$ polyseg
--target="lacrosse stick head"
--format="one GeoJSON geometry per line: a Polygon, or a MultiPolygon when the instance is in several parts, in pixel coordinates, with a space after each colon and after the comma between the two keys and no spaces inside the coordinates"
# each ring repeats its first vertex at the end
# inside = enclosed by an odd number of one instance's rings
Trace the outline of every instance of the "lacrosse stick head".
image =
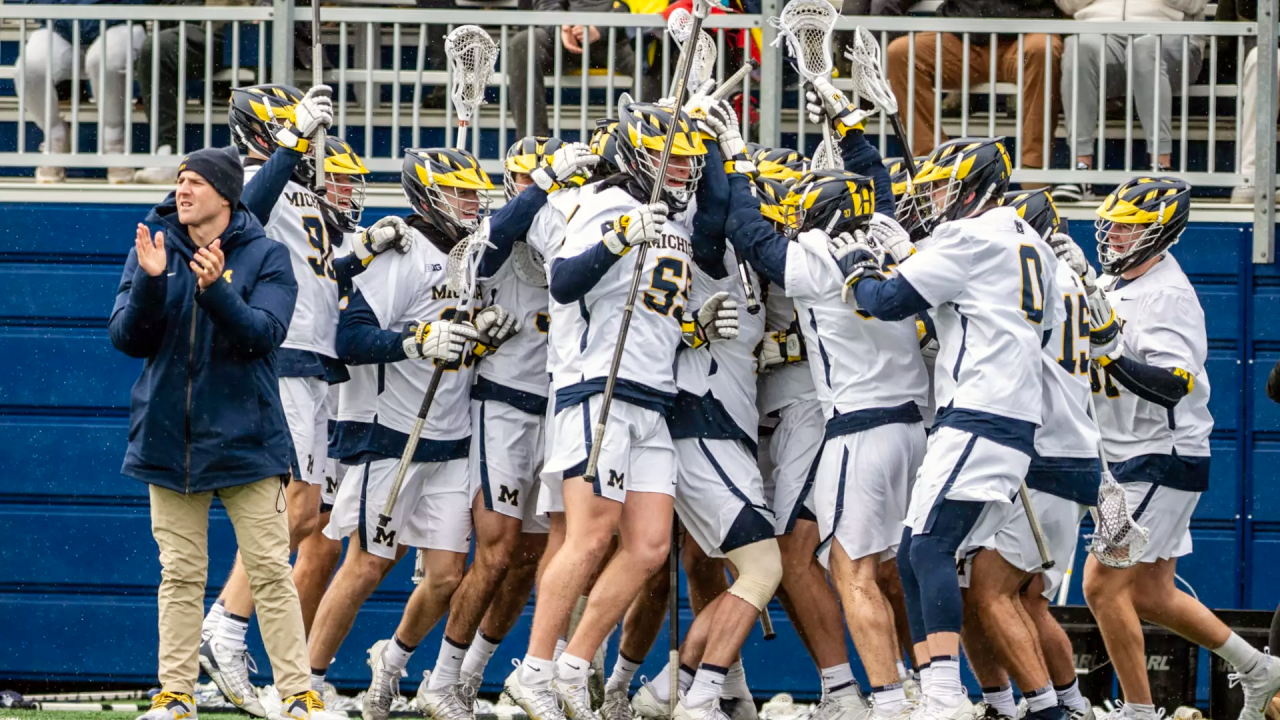
{"type": "Polygon", "coordinates": [[[627,173],[637,184],[645,197],[651,197],[656,186],[661,186],[660,196],[673,213],[684,211],[692,199],[700,179],[706,151],[702,135],[686,112],[651,103],[633,103],[622,108],[615,132],[616,155],[622,172],[627,173]],[[658,177],[664,152],[669,152],[669,160],[664,176],[658,177]],[[671,147],[667,147],[667,134],[673,123],[675,127],[671,147]]]}
{"type": "MultiPolygon", "coordinates": [[[[687,84],[687,88],[698,89],[706,85],[714,73],[718,52],[714,41],[708,33],[699,31],[698,41],[693,50],[687,84]]],[[[667,29],[682,52],[690,37],[695,19],[691,13],[683,8],[677,8],[668,16],[667,29]]]]}
{"type": "Polygon", "coordinates": [[[489,223],[485,220],[476,231],[456,244],[450,250],[446,263],[446,287],[449,291],[458,295],[459,299],[455,317],[468,312],[473,302],[478,281],[478,276],[481,257],[486,250],[493,247],[489,240],[489,223]]]}
{"type": "Polygon", "coordinates": [[[769,23],[779,31],[778,43],[785,37],[790,54],[796,63],[797,69],[805,81],[811,81],[817,77],[830,77],[833,71],[831,44],[834,26],[839,13],[827,0],[789,0],[779,16],[770,19],[769,23]]]}
{"type": "Polygon", "coordinates": [[[867,99],[879,110],[889,115],[897,114],[898,110],[897,100],[883,74],[881,55],[881,50],[873,35],[863,27],[858,27],[855,32],[853,45],[846,47],[845,57],[852,61],[851,78],[857,95],[867,99]]]}
{"type": "Polygon", "coordinates": [[[985,209],[990,202],[996,201],[1007,191],[1012,168],[1012,162],[1003,144],[996,138],[962,138],[949,141],[937,147],[919,168],[913,182],[911,194],[923,227],[930,232],[940,223],[963,219],[972,216],[985,209]]]}
{"type": "Polygon", "coordinates": [[[494,189],[490,179],[473,155],[465,150],[448,148],[407,149],[402,168],[402,187],[415,212],[447,239],[456,242],[475,232],[488,209],[489,199],[488,191],[494,189]]]}
{"type": "Polygon", "coordinates": [[[830,237],[865,228],[875,211],[874,190],[871,179],[845,170],[810,170],[803,175],[791,189],[782,204],[790,209],[792,216],[789,224],[793,235],[809,230],[821,230],[830,237]]]}
{"type": "Polygon", "coordinates": [[[485,103],[484,94],[498,56],[498,47],[486,31],[476,25],[464,25],[456,28],[446,36],[445,49],[451,73],[450,95],[456,107],[460,123],[465,124],[471,121],[479,107],[485,103]]]}
{"type": "Polygon", "coordinates": [[[1096,505],[1091,511],[1095,525],[1095,531],[1090,537],[1089,551],[1101,562],[1109,567],[1121,569],[1133,566],[1140,562],[1148,545],[1150,533],[1148,529],[1138,524],[1129,511],[1124,489],[1114,480],[1109,471],[1104,471],[1096,505]]]}
{"type": "Polygon", "coordinates": [[[824,138],[815,150],[811,157],[809,167],[813,170],[844,170],[843,162],[837,145],[834,140],[829,142],[824,138]]]}
{"type": "Polygon", "coordinates": [[[526,241],[518,241],[513,244],[511,256],[512,267],[516,276],[527,285],[538,288],[545,288],[549,286],[544,257],[526,241]]]}

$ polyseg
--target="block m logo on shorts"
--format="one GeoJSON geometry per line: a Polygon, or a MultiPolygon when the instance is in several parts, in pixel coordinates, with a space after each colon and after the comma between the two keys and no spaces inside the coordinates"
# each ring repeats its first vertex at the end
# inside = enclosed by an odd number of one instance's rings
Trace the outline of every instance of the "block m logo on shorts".
{"type": "Polygon", "coordinates": [[[514,507],[519,507],[518,494],[519,496],[519,488],[512,489],[505,485],[500,485],[498,499],[498,503],[507,503],[514,507]]]}
{"type": "Polygon", "coordinates": [[[336,495],[338,488],[338,479],[334,477],[325,476],[325,494],[331,496],[336,495]]]}
{"type": "Polygon", "coordinates": [[[379,545],[383,545],[387,547],[395,547],[396,543],[396,531],[392,530],[389,531],[385,528],[381,526],[375,526],[372,542],[379,545]]]}
{"type": "Polygon", "coordinates": [[[609,477],[607,483],[609,487],[621,489],[624,485],[624,479],[625,475],[614,470],[609,470],[609,477]]]}

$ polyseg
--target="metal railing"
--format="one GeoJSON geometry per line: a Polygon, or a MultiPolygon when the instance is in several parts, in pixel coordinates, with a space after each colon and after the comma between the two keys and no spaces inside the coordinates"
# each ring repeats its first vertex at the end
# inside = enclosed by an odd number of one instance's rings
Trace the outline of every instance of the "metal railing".
{"type": "MultiPolygon", "coordinates": [[[[1256,164],[1252,174],[1241,173],[1244,94],[1257,92],[1256,120],[1276,115],[1276,19],[1271,3],[1259,3],[1259,22],[1100,22],[922,17],[842,17],[837,25],[837,46],[843,51],[842,33],[862,24],[880,40],[886,73],[898,95],[903,122],[918,155],[947,136],[998,135],[1008,137],[1018,182],[1115,184],[1154,165],[1157,147],[1141,153],[1138,141],[1170,146],[1170,171],[1206,188],[1252,186],[1257,203],[1255,260],[1273,259],[1276,123],[1256,121],[1256,164]],[[1106,41],[1089,45],[1097,57],[1078,49],[1070,68],[1053,52],[1039,52],[1044,35],[1085,48],[1075,35],[1106,36],[1106,41]],[[1256,87],[1244,87],[1245,40],[1258,44],[1256,87]],[[1138,70],[1143,65],[1162,67],[1177,79],[1165,90],[1138,70]],[[1095,157],[1091,170],[1075,170],[1077,156],[1095,157]],[[1108,41],[1120,47],[1120,62],[1108,64],[1108,41]],[[1172,114],[1167,135],[1158,119],[1166,106],[1172,114]],[[1073,120],[1095,105],[1098,113],[1087,123],[1073,120]],[[937,33],[949,34],[948,46],[933,41],[937,33]],[[1226,142],[1234,148],[1234,157],[1221,157],[1226,142]],[[1150,97],[1151,106],[1137,107],[1138,96],[1150,97]],[[1096,85],[1092,76],[1086,65],[1098,65],[1096,85]],[[1069,98],[1060,116],[1056,105],[1069,98]]],[[[534,103],[513,107],[511,80],[514,63],[526,64],[524,95],[534,96],[540,79],[550,93],[546,122],[551,133],[574,139],[590,133],[596,119],[613,115],[622,92],[640,100],[667,93],[676,53],[661,16],[614,13],[548,13],[508,10],[347,7],[322,9],[329,66],[323,76],[335,89],[335,131],[349,140],[374,172],[398,172],[404,147],[453,143],[455,119],[443,56],[443,35],[453,26],[470,22],[488,28],[503,51],[491,80],[490,102],[473,122],[472,149],[494,171],[518,125],[537,128],[534,103]],[[568,23],[599,28],[603,54],[584,38],[585,52],[574,55],[558,41],[558,26],[568,23]],[[550,31],[553,49],[543,68],[533,42],[521,58],[510,49],[519,32],[550,31]],[[634,55],[634,66],[623,73],[624,54],[634,55]]],[[[56,101],[51,74],[45,73],[44,107],[30,108],[22,93],[0,97],[0,123],[17,120],[16,150],[0,153],[0,167],[102,167],[175,166],[183,153],[214,142],[214,128],[225,124],[226,87],[254,82],[290,82],[294,76],[295,23],[310,21],[310,8],[276,0],[272,6],[231,8],[121,5],[2,5],[0,42],[27,43],[38,23],[60,20],[95,20],[101,35],[109,24],[178,27],[180,54],[177,77],[161,77],[158,54],[152,53],[150,98],[140,98],[153,117],[130,104],[124,115],[124,151],[90,150],[79,142],[81,126],[95,125],[100,139],[106,122],[95,102],[82,102],[78,90],[82,78],[104,87],[107,63],[90,79],[72,62],[70,100],[56,101]],[[161,85],[177,87],[178,146],[173,157],[155,156],[161,85]],[[42,133],[26,121],[39,117],[44,128],[60,114],[69,123],[70,146],[63,153],[33,146],[42,133]],[[185,33],[192,27],[221,42],[206,42],[203,73],[187,77],[185,33]],[[144,143],[133,143],[134,124],[146,124],[144,143]]],[[[799,111],[803,95],[779,50],[769,46],[776,32],[762,19],[778,12],[782,0],[764,0],[763,15],[713,15],[705,24],[718,46],[717,78],[728,76],[759,39],[763,41],[761,72],[743,82],[743,96],[753,98],[758,125],[741,118],[746,139],[813,150],[821,135],[799,111]]],[[[901,152],[883,117],[868,124],[883,154],[901,152]]],[[[839,58],[837,85],[851,91],[847,60],[839,58]]],[[[82,57],[79,23],[72,23],[72,57],[82,57]]],[[[17,77],[17,67],[0,65],[0,80],[17,77]]],[[[131,56],[123,72],[133,78],[139,69],[131,56]]]]}

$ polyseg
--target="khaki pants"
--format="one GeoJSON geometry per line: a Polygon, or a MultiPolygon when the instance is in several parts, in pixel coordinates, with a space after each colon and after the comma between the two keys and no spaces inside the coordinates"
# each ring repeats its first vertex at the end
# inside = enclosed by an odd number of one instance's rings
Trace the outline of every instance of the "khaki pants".
{"type": "MultiPolygon", "coordinates": [[[[217,492],[228,512],[251,587],[262,636],[274,673],[275,685],[285,697],[309,690],[309,668],[303,622],[298,596],[291,577],[289,538],[283,487],[277,476],[246,485],[224,489],[217,492]]],[[[153,535],[159,547],[162,575],[158,596],[160,646],[158,676],[164,691],[192,694],[199,673],[198,656],[208,565],[208,518],[213,492],[186,495],[153,485],[149,487],[153,535]]]]}
{"type": "MultiPolygon", "coordinates": [[[[961,87],[963,70],[963,41],[957,34],[922,32],[915,35],[914,64],[913,121],[908,119],[908,87],[910,46],[908,37],[899,37],[890,43],[885,64],[889,81],[898,103],[904,126],[911,135],[911,150],[918,156],[927,155],[934,147],[934,99],[936,44],[941,37],[942,88],[957,89],[961,87]]],[[[1063,44],[1060,37],[1041,34],[1029,34],[1024,37],[1022,64],[1022,128],[1020,153],[1023,167],[1043,168],[1046,115],[1046,89],[1050,96],[1048,123],[1050,142],[1058,120],[1060,101],[1054,93],[1058,89],[1063,44]],[[1046,48],[1052,48],[1052,77],[1047,89],[1045,74],[1046,48]]],[[[1019,67],[1017,40],[998,40],[996,50],[996,82],[1017,82],[1019,67]]],[[[969,54],[969,83],[989,82],[991,51],[989,44],[978,44],[971,39],[969,54]]]]}

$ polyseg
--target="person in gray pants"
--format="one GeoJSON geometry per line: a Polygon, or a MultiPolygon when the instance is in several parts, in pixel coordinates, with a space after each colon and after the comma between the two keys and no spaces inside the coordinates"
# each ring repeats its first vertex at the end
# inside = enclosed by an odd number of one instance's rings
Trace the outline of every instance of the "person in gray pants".
{"type": "MultiPolygon", "coordinates": [[[[1172,144],[1172,96],[1180,91],[1185,73],[1188,82],[1193,82],[1199,73],[1205,40],[1202,36],[1170,35],[1140,35],[1132,38],[1132,48],[1128,47],[1130,37],[1117,35],[1079,35],[1067,37],[1062,58],[1062,93],[1068,138],[1075,138],[1076,169],[1093,169],[1099,114],[1099,86],[1105,72],[1106,98],[1125,97],[1127,83],[1132,82],[1133,101],[1144,130],[1153,168],[1158,171],[1170,168],[1172,144]]],[[[1203,21],[1206,0],[1058,0],[1059,6],[1077,20],[1107,22],[1164,22],[1203,21]]],[[[1053,191],[1054,200],[1079,201],[1091,195],[1088,185],[1057,185],[1053,191]]]]}

